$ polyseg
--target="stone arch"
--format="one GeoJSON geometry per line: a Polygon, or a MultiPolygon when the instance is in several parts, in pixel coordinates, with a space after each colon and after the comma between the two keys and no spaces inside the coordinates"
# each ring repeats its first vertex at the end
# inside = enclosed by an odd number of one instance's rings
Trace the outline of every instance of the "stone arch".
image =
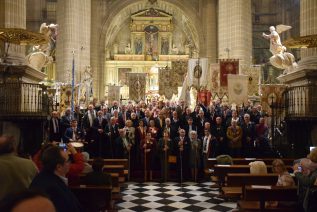
{"type": "MultiPolygon", "coordinates": [[[[181,0],[159,0],[153,7],[164,11],[172,15],[177,23],[182,24],[184,28],[184,32],[186,36],[189,40],[193,41],[195,48],[199,51],[203,46],[204,39],[202,27],[197,27],[194,25],[200,25],[200,21],[192,6],[185,2],[181,0]]],[[[108,48],[115,36],[120,30],[120,25],[125,22],[132,16],[130,15],[139,11],[150,8],[150,6],[147,0],[140,0],[136,1],[128,0],[120,0],[122,1],[117,1],[111,5],[108,9],[110,12],[105,20],[102,25],[101,35],[100,39],[104,40],[105,45],[99,48],[108,48]]]]}

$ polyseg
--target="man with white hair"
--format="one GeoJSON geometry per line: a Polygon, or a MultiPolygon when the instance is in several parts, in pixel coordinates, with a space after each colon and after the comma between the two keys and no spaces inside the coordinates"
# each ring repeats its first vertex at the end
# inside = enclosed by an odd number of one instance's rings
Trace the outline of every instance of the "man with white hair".
{"type": "Polygon", "coordinates": [[[255,125],[254,123],[250,121],[250,115],[248,114],[244,114],[244,122],[243,122],[241,127],[243,132],[242,135],[242,155],[245,157],[253,157],[254,155],[254,149],[256,133],[255,125]]]}

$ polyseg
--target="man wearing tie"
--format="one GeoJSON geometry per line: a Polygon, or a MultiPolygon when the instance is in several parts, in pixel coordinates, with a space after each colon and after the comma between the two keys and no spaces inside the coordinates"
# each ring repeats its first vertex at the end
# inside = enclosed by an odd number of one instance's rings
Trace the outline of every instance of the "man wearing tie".
{"type": "Polygon", "coordinates": [[[207,161],[208,159],[210,154],[210,150],[211,138],[212,137],[209,130],[207,129],[205,129],[204,132],[205,136],[203,138],[203,149],[202,154],[203,158],[202,156],[203,170],[207,169],[206,168],[207,161]]]}
{"type": "Polygon", "coordinates": [[[190,149],[190,142],[189,137],[186,136],[186,133],[184,129],[180,129],[179,132],[179,137],[174,138],[175,153],[177,157],[177,175],[179,180],[181,181],[181,177],[186,180],[190,179],[189,159],[190,149]]]}
{"type": "Polygon", "coordinates": [[[97,112],[97,116],[94,120],[93,125],[93,134],[95,138],[94,139],[95,142],[93,144],[93,154],[92,156],[94,157],[98,155],[100,157],[105,157],[110,156],[105,154],[106,146],[106,140],[105,131],[108,126],[107,125],[107,121],[104,117],[102,109],[97,112]]]}
{"type": "Polygon", "coordinates": [[[94,138],[93,135],[93,122],[96,117],[96,112],[92,104],[91,103],[88,107],[88,111],[85,113],[83,121],[83,126],[85,130],[86,134],[86,138],[85,139],[88,143],[92,142],[94,138]]]}
{"type": "Polygon", "coordinates": [[[55,141],[59,142],[61,139],[61,133],[60,126],[61,128],[60,122],[60,118],[59,120],[57,111],[54,111],[53,110],[51,119],[49,121],[49,127],[48,131],[49,135],[48,134],[49,140],[50,142],[55,141]]]}
{"type": "Polygon", "coordinates": [[[77,125],[78,125],[78,123],[76,119],[73,119],[71,122],[71,127],[67,128],[65,133],[64,136],[63,140],[65,143],[74,142],[75,142],[81,139],[82,138],[82,134],[80,130],[77,125]]]}

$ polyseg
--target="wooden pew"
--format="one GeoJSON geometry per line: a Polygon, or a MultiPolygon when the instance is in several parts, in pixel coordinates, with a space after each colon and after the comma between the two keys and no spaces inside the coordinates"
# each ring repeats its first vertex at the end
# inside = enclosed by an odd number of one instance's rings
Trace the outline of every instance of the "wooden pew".
{"type": "Polygon", "coordinates": [[[244,193],[244,200],[238,201],[238,206],[241,211],[279,211],[283,212],[290,211],[298,211],[297,207],[291,206],[291,207],[279,205],[277,207],[271,206],[266,206],[265,202],[270,201],[281,201],[294,202],[298,201],[297,192],[297,187],[268,186],[262,187],[258,186],[246,186],[244,193]]]}
{"type": "Polygon", "coordinates": [[[81,185],[79,186],[74,186],[70,187],[70,188],[86,211],[90,211],[95,212],[93,211],[108,210],[112,210],[114,206],[114,204],[112,200],[112,186],[91,186],[81,185]]]}
{"type": "Polygon", "coordinates": [[[225,198],[240,197],[242,196],[242,190],[243,192],[245,186],[248,185],[275,185],[278,179],[278,175],[270,173],[261,175],[256,174],[240,173],[228,173],[227,177],[226,186],[227,187],[222,187],[222,192],[225,198]]]}
{"type": "MultiPolygon", "coordinates": [[[[247,165],[251,162],[258,161],[262,161],[267,165],[271,165],[273,161],[273,160],[278,159],[282,159],[286,166],[292,166],[295,159],[291,158],[233,158],[233,164],[236,165],[247,165]]],[[[208,158],[207,163],[207,167],[205,168],[212,169],[217,163],[216,158],[208,158]]]]}
{"type": "Polygon", "coordinates": [[[118,173],[119,175],[119,183],[121,184],[125,182],[124,170],[124,168],[125,170],[124,165],[104,165],[103,167],[103,171],[110,174],[113,173],[118,173]]]}
{"type": "MultiPolygon", "coordinates": [[[[219,185],[224,187],[225,179],[228,173],[250,173],[250,166],[248,165],[215,165],[214,167],[214,171],[213,175],[217,176],[219,185]]],[[[271,165],[267,165],[267,171],[268,173],[272,173],[272,167],[271,165]]],[[[288,166],[287,167],[288,170],[292,170],[292,167],[288,166]]]]}
{"type": "MultiPolygon", "coordinates": [[[[128,175],[128,171],[129,165],[128,159],[103,159],[104,163],[104,165],[123,165],[124,167],[124,176],[127,176],[128,175]]],[[[93,160],[94,159],[91,159],[87,162],[91,164],[92,164],[93,160]]]]}

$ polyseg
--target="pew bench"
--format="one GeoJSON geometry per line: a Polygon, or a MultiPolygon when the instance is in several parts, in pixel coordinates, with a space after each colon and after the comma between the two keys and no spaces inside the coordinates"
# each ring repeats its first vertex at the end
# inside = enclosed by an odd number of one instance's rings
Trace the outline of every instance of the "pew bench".
{"type": "MultiPolygon", "coordinates": [[[[124,176],[128,176],[129,170],[128,171],[129,167],[129,163],[128,159],[103,159],[104,163],[104,165],[123,165],[124,167],[124,176]]],[[[93,160],[94,159],[91,159],[87,162],[91,164],[92,164],[93,160]]]]}
{"type": "Polygon", "coordinates": [[[244,200],[238,201],[238,205],[239,211],[275,211],[294,212],[299,209],[295,206],[298,199],[297,194],[297,187],[292,187],[270,186],[246,186],[244,190],[244,200]],[[294,203],[294,205],[279,204],[276,206],[271,206],[265,203],[269,201],[281,201],[285,202],[294,203]]]}
{"type": "Polygon", "coordinates": [[[227,187],[222,187],[222,192],[225,198],[234,198],[241,197],[243,193],[244,187],[247,185],[275,185],[278,179],[278,175],[270,173],[261,175],[256,174],[240,173],[228,173],[227,177],[226,186],[227,187]]]}

